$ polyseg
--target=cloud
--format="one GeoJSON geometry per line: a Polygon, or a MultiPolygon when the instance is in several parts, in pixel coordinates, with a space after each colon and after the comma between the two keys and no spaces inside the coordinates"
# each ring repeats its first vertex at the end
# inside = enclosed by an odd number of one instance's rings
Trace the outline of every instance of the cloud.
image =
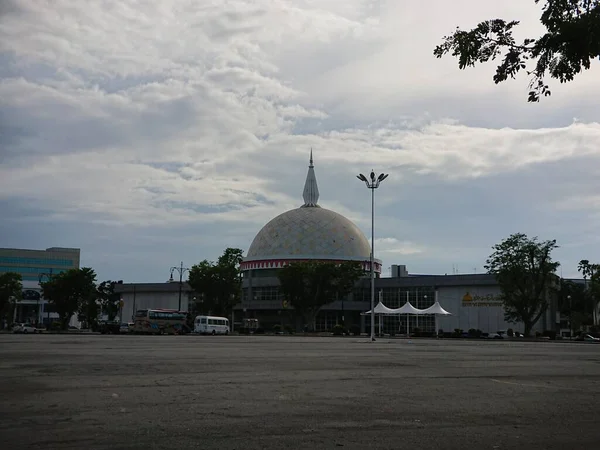
{"type": "Polygon", "coordinates": [[[375,244],[377,249],[382,253],[396,255],[410,255],[422,253],[423,249],[420,248],[411,242],[405,241],[400,241],[395,238],[380,238],[375,240],[376,242],[375,244]]]}
{"type": "Polygon", "coordinates": [[[60,0],[49,3],[15,0],[3,3],[4,25],[0,32],[0,205],[4,205],[3,235],[7,246],[54,246],[54,240],[82,247],[83,257],[112,278],[152,280],[163,276],[163,264],[216,258],[226,245],[247,248],[260,227],[277,214],[300,205],[309,149],[313,147],[322,205],[350,217],[370,236],[370,197],[355,175],[373,169],[391,174],[376,193],[376,240],[385,264],[407,263],[410,272],[449,272],[453,264],[480,268],[492,245],[513,231],[522,231],[550,238],[558,235],[564,243],[560,255],[568,266],[597,249],[598,204],[595,188],[599,155],[600,117],[594,102],[600,89],[595,81],[598,64],[574,82],[554,88],[553,96],[537,106],[525,103],[526,78],[496,86],[491,80],[493,65],[460,72],[452,58],[434,59],[431,49],[458,24],[467,27],[486,17],[521,18],[521,35],[538,33],[539,6],[514,0],[496,5],[464,0],[449,6],[447,2],[315,1],[239,1],[224,3],[172,1],[76,3],[60,0]]]}

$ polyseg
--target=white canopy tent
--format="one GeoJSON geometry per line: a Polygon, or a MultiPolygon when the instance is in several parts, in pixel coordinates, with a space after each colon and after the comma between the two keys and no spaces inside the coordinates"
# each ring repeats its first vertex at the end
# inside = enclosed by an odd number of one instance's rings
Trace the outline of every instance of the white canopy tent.
{"type": "MultiPolygon", "coordinates": [[[[378,303],[375,307],[374,310],[375,314],[395,314],[396,309],[393,309],[389,308],[382,303],[380,299],[378,303]]],[[[371,310],[370,310],[366,312],[362,314],[364,315],[369,315],[371,314],[371,310]]]]}
{"type": "MultiPolygon", "coordinates": [[[[435,321],[435,330],[436,336],[438,329],[438,315],[451,315],[451,313],[447,311],[439,304],[438,297],[438,292],[436,289],[435,294],[435,301],[433,305],[425,309],[420,309],[416,308],[407,300],[405,304],[402,307],[393,309],[386,306],[381,302],[382,294],[381,290],[379,294],[379,301],[373,310],[375,314],[379,315],[379,323],[380,333],[382,328],[382,315],[394,315],[407,314],[407,335],[410,335],[408,315],[434,315],[435,321]]],[[[371,309],[367,312],[363,313],[363,315],[367,315],[371,314],[371,309]]]]}
{"type": "MultiPolygon", "coordinates": [[[[379,301],[377,305],[373,308],[374,313],[378,315],[379,319],[379,325],[380,335],[382,328],[382,315],[393,315],[395,310],[387,307],[383,304],[381,300],[382,296],[382,292],[380,290],[379,295],[379,301]]],[[[365,315],[371,315],[371,310],[361,314],[365,315]]]]}
{"type": "Polygon", "coordinates": [[[407,315],[406,327],[406,332],[408,337],[410,334],[408,315],[412,314],[414,315],[418,315],[422,314],[422,310],[415,308],[407,299],[407,301],[402,307],[395,309],[393,309],[394,313],[392,314],[398,314],[396,315],[405,314],[407,315]]]}
{"type": "Polygon", "coordinates": [[[437,296],[437,290],[436,292],[436,296],[435,303],[431,306],[430,307],[423,310],[422,309],[422,314],[433,314],[435,319],[435,331],[437,337],[438,329],[438,316],[441,315],[451,315],[451,313],[442,308],[438,301],[437,296]]]}

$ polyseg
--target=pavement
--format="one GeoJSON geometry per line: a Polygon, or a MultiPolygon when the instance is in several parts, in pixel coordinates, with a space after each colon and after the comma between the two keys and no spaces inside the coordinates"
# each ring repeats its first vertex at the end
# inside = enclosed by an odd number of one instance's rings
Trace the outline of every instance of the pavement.
{"type": "Polygon", "coordinates": [[[114,449],[339,449],[569,449],[593,449],[600,444],[598,404],[600,397],[600,345],[584,343],[381,339],[373,343],[358,337],[235,336],[0,335],[0,441],[3,449],[114,449]]]}

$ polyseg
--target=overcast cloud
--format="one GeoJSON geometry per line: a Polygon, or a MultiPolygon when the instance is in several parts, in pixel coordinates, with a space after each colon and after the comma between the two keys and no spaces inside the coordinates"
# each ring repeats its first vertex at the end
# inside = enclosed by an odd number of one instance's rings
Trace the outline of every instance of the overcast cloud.
{"type": "Polygon", "coordinates": [[[301,204],[309,151],[313,147],[321,205],[345,214],[370,236],[370,196],[354,175],[373,169],[391,173],[376,194],[376,255],[388,266],[405,263],[411,273],[481,272],[492,245],[516,231],[560,242],[555,257],[562,262],[564,275],[575,275],[579,259],[599,259],[600,196],[598,186],[600,167],[600,62],[569,85],[553,86],[553,95],[538,104],[526,103],[527,78],[495,86],[492,81],[494,65],[459,71],[453,58],[435,59],[432,48],[457,26],[467,27],[492,16],[522,20],[520,36],[539,32],[539,9],[533,1],[480,2],[475,0],[397,1],[322,0],[138,1],[3,0],[0,10],[0,247],[46,248],[52,246],[81,247],[82,264],[95,267],[100,277],[140,282],[167,280],[170,266],[216,259],[227,245],[247,250],[256,232],[275,215],[301,204]]]}

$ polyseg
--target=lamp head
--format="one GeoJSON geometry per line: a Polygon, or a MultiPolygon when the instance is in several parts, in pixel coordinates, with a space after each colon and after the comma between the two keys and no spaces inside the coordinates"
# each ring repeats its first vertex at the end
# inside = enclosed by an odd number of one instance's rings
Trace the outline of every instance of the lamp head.
{"type": "Polygon", "coordinates": [[[375,174],[373,170],[372,170],[370,174],[370,177],[372,181],[375,181],[375,174]]]}
{"type": "Polygon", "coordinates": [[[367,178],[362,174],[359,174],[358,176],[357,174],[357,178],[362,181],[365,182],[367,182],[367,178]]]}
{"type": "Polygon", "coordinates": [[[388,177],[388,174],[383,174],[383,173],[379,175],[378,180],[380,182],[384,180],[388,177]]]}

